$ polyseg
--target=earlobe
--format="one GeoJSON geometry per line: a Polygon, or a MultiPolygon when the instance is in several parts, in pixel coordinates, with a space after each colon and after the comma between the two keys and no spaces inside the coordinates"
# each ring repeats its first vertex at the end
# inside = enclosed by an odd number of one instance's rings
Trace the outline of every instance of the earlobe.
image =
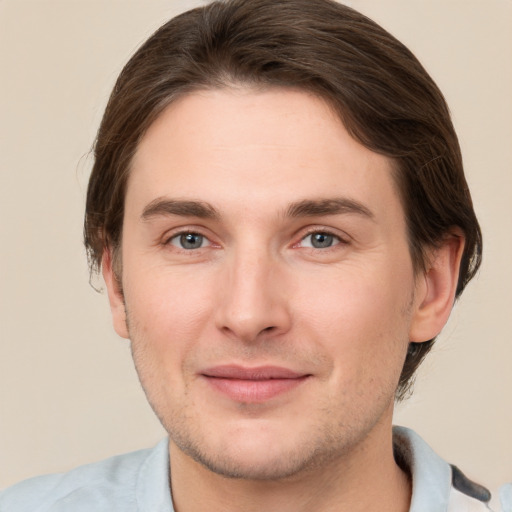
{"type": "Polygon", "coordinates": [[[462,232],[458,231],[450,234],[443,240],[440,246],[432,249],[429,259],[427,270],[418,277],[415,301],[415,308],[408,340],[415,342],[423,342],[431,339],[438,335],[448,320],[454,302],[459,273],[460,264],[465,242],[462,232]]]}
{"type": "Polygon", "coordinates": [[[117,277],[113,269],[112,260],[112,249],[105,249],[102,258],[102,273],[107,289],[110,306],[111,310],[114,329],[119,336],[128,339],[129,335],[127,327],[126,316],[126,312],[123,293],[117,277]]]}

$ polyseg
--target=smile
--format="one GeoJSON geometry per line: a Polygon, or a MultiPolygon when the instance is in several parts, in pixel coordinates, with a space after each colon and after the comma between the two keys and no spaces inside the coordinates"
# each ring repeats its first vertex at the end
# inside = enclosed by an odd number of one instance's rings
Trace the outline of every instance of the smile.
{"type": "Polygon", "coordinates": [[[211,368],[203,372],[202,376],[212,388],[226,395],[234,401],[248,403],[261,403],[292,390],[304,382],[311,374],[301,374],[285,368],[270,366],[251,368],[247,368],[234,365],[227,365],[211,368]]]}

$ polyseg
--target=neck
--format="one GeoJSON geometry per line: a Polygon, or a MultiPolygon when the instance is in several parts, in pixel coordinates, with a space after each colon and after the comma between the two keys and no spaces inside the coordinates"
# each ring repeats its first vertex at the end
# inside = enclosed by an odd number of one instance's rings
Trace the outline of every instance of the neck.
{"type": "Polygon", "coordinates": [[[411,486],[408,476],[398,467],[393,456],[391,424],[387,428],[375,430],[352,453],[293,477],[277,481],[259,481],[227,478],[210,471],[184,453],[170,441],[171,469],[171,487],[176,512],[198,512],[206,510],[213,512],[277,510],[281,512],[305,512],[313,508],[318,512],[356,512],[376,509],[382,512],[407,512],[410,506],[411,486]]]}

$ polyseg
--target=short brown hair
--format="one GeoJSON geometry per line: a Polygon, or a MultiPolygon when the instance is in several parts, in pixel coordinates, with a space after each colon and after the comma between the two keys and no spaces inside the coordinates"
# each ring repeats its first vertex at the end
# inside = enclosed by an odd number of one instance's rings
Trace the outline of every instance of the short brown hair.
{"type": "MultiPolygon", "coordinates": [[[[459,145],[443,95],[412,53],[384,29],[363,15],[332,0],[226,0],[188,11],[169,21],[144,43],[123,69],[112,92],[95,142],[95,161],[88,187],[84,232],[91,272],[100,270],[102,253],[107,247],[116,252],[121,241],[125,192],[131,162],[139,142],[150,125],[173,100],[192,91],[238,85],[299,88],[321,97],[333,107],[352,136],[369,149],[391,158],[395,165],[397,182],[406,217],[411,255],[416,271],[425,269],[425,248],[434,246],[456,227],[465,235],[465,242],[456,294],[457,298],[477,270],[481,260],[481,234],[464,175],[459,145]]],[[[433,344],[434,339],[423,343],[411,343],[399,382],[397,398],[403,397],[417,368],[433,344]]]]}

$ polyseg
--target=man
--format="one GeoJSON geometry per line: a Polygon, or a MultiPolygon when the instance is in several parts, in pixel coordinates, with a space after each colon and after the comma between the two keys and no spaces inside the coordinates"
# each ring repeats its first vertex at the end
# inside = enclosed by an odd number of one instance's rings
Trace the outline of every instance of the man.
{"type": "Polygon", "coordinates": [[[93,271],[103,271],[117,333],[130,339],[136,368],[147,397],[170,437],[158,447],[15,486],[0,497],[0,510],[146,510],[150,511],[263,510],[484,510],[490,494],[443,461],[413,432],[391,427],[394,398],[404,397],[415,371],[448,318],[453,302],[479,267],[482,240],[464,177],[458,144],[443,97],[412,54],[376,24],[344,6],[324,0],[217,2],[174,18],[146,42],[125,67],[115,87],[98,134],[86,208],[85,239],[93,271]]]}

